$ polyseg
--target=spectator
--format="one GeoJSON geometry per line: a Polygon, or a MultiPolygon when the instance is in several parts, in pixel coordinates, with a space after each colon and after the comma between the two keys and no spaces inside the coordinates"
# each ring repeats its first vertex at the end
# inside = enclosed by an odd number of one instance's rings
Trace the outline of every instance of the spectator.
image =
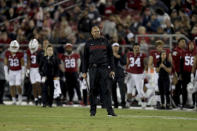
{"type": "Polygon", "coordinates": [[[141,0],[127,0],[127,7],[132,9],[139,10],[142,8],[141,4],[141,0]]]}
{"type": "Polygon", "coordinates": [[[172,24],[173,23],[178,19],[179,19],[179,17],[176,10],[174,10],[176,9],[172,10],[171,17],[172,24]]]}
{"type": "Polygon", "coordinates": [[[164,31],[168,34],[174,34],[175,33],[174,30],[173,26],[168,18],[166,21],[166,28],[165,26],[164,31]]]}
{"type": "Polygon", "coordinates": [[[157,20],[158,19],[160,23],[162,28],[165,28],[166,27],[165,22],[168,18],[170,21],[170,18],[168,14],[166,13],[161,9],[157,9],[156,12],[157,16],[157,20]]]}
{"type": "Polygon", "coordinates": [[[151,12],[149,8],[146,8],[145,11],[143,18],[142,25],[147,27],[147,25],[151,19],[151,12]]]}
{"type": "Polygon", "coordinates": [[[173,11],[177,11],[175,12],[179,11],[180,7],[180,5],[175,1],[177,0],[173,0],[169,1],[170,3],[170,12],[169,10],[170,15],[173,11]]]}
{"type": "Polygon", "coordinates": [[[195,14],[194,13],[191,17],[191,21],[190,24],[192,28],[197,22],[197,15],[195,14]]]}
{"type": "Polygon", "coordinates": [[[196,36],[197,38],[197,25],[195,25],[192,29],[191,32],[192,38],[193,40],[196,36]]]}
{"type": "Polygon", "coordinates": [[[90,32],[91,28],[91,27],[93,24],[92,25],[91,21],[88,16],[88,12],[86,10],[81,14],[78,24],[78,28],[79,32],[87,33],[90,32]]]}
{"type": "Polygon", "coordinates": [[[117,27],[117,33],[120,41],[118,42],[121,44],[126,44],[125,40],[126,34],[126,32],[123,25],[122,24],[118,24],[117,27]]]}
{"type": "Polygon", "coordinates": [[[102,31],[103,35],[107,36],[111,38],[112,38],[112,37],[117,35],[116,23],[114,21],[114,17],[113,16],[109,16],[111,17],[103,22],[103,27],[102,31]]]}
{"type": "Polygon", "coordinates": [[[146,28],[144,26],[140,26],[138,29],[138,34],[140,35],[144,35],[142,36],[140,36],[138,41],[139,41],[140,44],[149,44],[150,40],[149,37],[144,36],[147,34],[146,32],[146,28]]]}
{"type": "Polygon", "coordinates": [[[150,32],[156,33],[158,28],[160,25],[160,24],[159,20],[158,20],[156,15],[154,14],[152,14],[150,22],[147,23],[147,27],[150,32]]]}
{"type": "Polygon", "coordinates": [[[8,44],[12,41],[11,40],[8,36],[7,32],[2,32],[0,36],[0,44],[8,44]]]}
{"type": "Polygon", "coordinates": [[[27,31],[26,29],[25,36],[28,38],[26,39],[31,39],[33,37],[32,34],[33,31],[35,27],[35,23],[32,19],[31,21],[30,19],[28,27],[26,27],[27,31]]]}
{"type": "Polygon", "coordinates": [[[129,28],[131,32],[136,33],[138,32],[138,28],[142,25],[140,21],[140,16],[139,15],[135,15],[132,20],[131,23],[130,27],[129,28]]]}
{"type": "Polygon", "coordinates": [[[154,10],[155,10],[159,8],[165,11],[166,12],[170,11],[169,10],[167,6],[160,0],[149,0],[150,4],[150,8],[154,10]]]}
{"type": "Polygon", "coordinates": [[[127,38],[126,38],[128,46],[129,45],[133,45],[135,43],[134,38],[134,34],[130,32],[130,33],[127,34],[127,38]]]}
{"type": "Polygon", "coordinates": [[[16,17],[16,14],[14,8],[10,8],[7,13],[6,15],[8,20],[12,19],[16,17]]]}
{"type": "Polygon", "coordinates": [[[115,13],[116,10],[114,4],[113,6],[112,1],[109,0],[106,2],[106,6],[104,12],[105,16],[109,16],[115,13]]]}
{"type": "Polygon", "coordinates": [[[89,8],[88,17],[91,21],[92,24],[95,25],[97,25],[95,24],[101,21],[101,19],[99,13],[96,9],[94,4],[91,4],[89,8]]]}
{"type": "Polygon", "coordinates": [[[35,15],[36,25],[38,27],[42,27],[42,22],[44,18],[44,15],[42,7],[40,7],[39,6],[38,11],[35,15]]]}

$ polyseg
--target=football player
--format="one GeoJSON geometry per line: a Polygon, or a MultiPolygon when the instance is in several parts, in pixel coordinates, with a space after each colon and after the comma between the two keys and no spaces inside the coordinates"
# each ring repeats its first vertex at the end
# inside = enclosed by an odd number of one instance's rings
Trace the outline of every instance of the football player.
{"type": "Polygon", "coordinates": [[[24,81],[25,72],[24,61],[23,53],[19,52],[19,44],[16,40],[12,40],[14,41],[11,41],[9,49],[7,50],[5,54],[4,65],[5,77],[8,82],[9,82],[11,97],[12,95],[12,101],[15,106],[16,103],[16,88],[18,92],[18,104],[21,105],[22,101],[22,81],[24,81]]]}
{"type": "Polygon", "coordinates": [[[182,106],[180,102],[180,98],[182,87],[182,80],[183,64],[184,60],[183,55],[185,50],[186,44],[186,40],[184,38],[180,38],[178,41],[178,45],[177,46],[173,51],[172,56],[173,60],[173,64],[174,74],[177,74],[178,78],[178,81],[175,88],[173,98],[176,105],[177,106],[181,106],[182,109],[182,106]]]}
{"type": "Polygon", "coordinates": [[[157,92],[158,92],[158,76],[156,70],[156,68],[147,68],[149,69],[144,72],[145,76],[145,78],[147,81],[147,83],[145,83],[145,95],[147,99],[148,103],[148,105],[154,105],[158,104],[156,102],[160,101],[160,97],[156,94],[154,93],[157,92]]]}
{"type": "Polygon", "coordinates": [[[39,66],[37,60],[37,53],[39,45],[37,40],[36,39],[32,39],[29,43],[29,49],[27,51],[27,73],[26,71],[27,76],[29,75],[33,90],[34,99],[35,105],[38,105],[38,102],[41,102],[41,85],[40,87],[41,77],[39,71],[39,66]]]}
{"type": "Polygon", "coordinates": [[[59,56],[61,60],[62,60],[64,64],[65,72],[66,83],[68,87],[69,99],[69,103],[67,103],[72,105],[73,103],[74,89],[76,89],[77,94],[80,104],[82,104],[81,101],[82,103],[81,99],[82,101],[81,95],[79,81],[79,69],[80,65],[81,61],[80,63],[80,58],[79,54],[73,52],[72,48],[72,44],[68,43],[65,46],[65,52],[64,54],[59,56]]]}
{"type": "Polygon", "coordinates": [[[137,92],[138,92],[139,102],[144,102],[145,98],[145,94],[143,89],[144,87],[144,67],[145,67],[144,63],[146,56],[146,54],[140,53],[140,48],[139,44],[135,44],[133,47],[133,52],[128,52],[127,57],[127,69],[128,74],[131,79],[129,79],[127,84],[128,92],[128,98],[130,98],[132,97],[132,93],[135,86],[136,86],[137,92]]]}
{"type": "Polygon", "coordinates": [[[172,57],[169,49],[165,49],[163,48],[164,44],[165,43],[161,40],[157,40],[155,44],[156,46],[156,50],[151,50],[150,53],[149,60],[148,64],[149,68],[152,67],[156,67],[158,60],[159,62],[161,52],[164,50],[165,50],[169,61],[172,62],[172,57]]]}
{"type": "Polygon", "coordinates": [[[183,104],[182,102],[184,108],[185,105],[186,107],[187,97],[187,84],[190,82],[191,78],[190,79],[193,63],[194,65],[194,57],[195,57],[197,53],[195,45],[192,41],[188,43],[188,48],[184,51],[183,56],[184,61],[183,66],[182,80],[183,82],[182,88],[183,104]]]}

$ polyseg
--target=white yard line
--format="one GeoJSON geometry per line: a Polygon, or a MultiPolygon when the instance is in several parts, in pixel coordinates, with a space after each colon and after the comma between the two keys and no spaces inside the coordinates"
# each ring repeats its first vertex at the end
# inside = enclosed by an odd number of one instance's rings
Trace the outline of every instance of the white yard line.
{"type": "MultiPolygon", "coordinates": [[[[153,118],[158,119],[173,120],[184,120],[197,121],[197,118],[184,117],[172,116],[164,116],[150,115],[151,116],[147,115],[117,115],[119,116],[114,118],[133,118],[140,119],[151,118],[155,119],[153,118]]],[[[41,115],[34,114],[32,115],[23,115],[19,117],[30,118],[39,118],[40,116],[41,115]]],[[[67,118],[67,116],[53,115],[49,115],[51,116],[45,116],[45,118],[67,118]]],[[[9,116],[5,116],[8,117],[13,117],[11,116],[7,115],[9,116]]]]}
{"type": "Polygon", "coordinates": [[[161,116],[153,115],[149,116],[145,115],[119,115],[119,117],[128,118],[158,118],[162,119],[175,120],[190,120],[197,121],[197,118],[184,117],[170,116],[161,116]]]}
{"type": "MultiPolygon", "coordinates": [[[[130,107],[127,109],[123,109],[126,110],[159,110],[157,109],[156,109],[152,107],[147,107],[144,109],[141,108],[143,107],[130,107]]],[[[179,109],[181,108],[175,108],[171,110],[164,110],[167,111],[175,111],[180,112],[178,111],[182,112],[197,112],[197,110],[195,111],[193,110],[195,109],[185,109],[185,108],[182,110],[179,109]]],[[[71,105],[63,105],[63,107],[76,107],[87,108],[91,107],[89,105],[87,106],[82,106],[78,104],[75,104],[71,105]]],[[[20,105],[25,106],[33,106],[35,105],[31,102],[30,104],[25,103],[27,102],[22,102],[22,104],[20,105]]],[[[5,105],[12,105],[12,102],[10,101],[5,101],[5,103],[4,101],[5,105]]],[[[97,105],[97,108],[101,108],[100,104],[98,107],[97,105]]],[[[54,105],[53,103],[53,107],[56,107],[55,103],[54,105]]],[[[121,109],[120,107],[119,109],[121,109]]]]}

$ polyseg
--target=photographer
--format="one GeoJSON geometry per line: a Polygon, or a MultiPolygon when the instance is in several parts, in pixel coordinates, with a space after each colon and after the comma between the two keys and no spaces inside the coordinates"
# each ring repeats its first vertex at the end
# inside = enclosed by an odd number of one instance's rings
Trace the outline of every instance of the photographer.
{"type": "Polygon", "coordinates": [[[157,68],[156,69],[159,74],[158,84],[159,88],[159,89],[161,100],[162,106],[161,104],[161,109],[170,109],[170,96],[169,98],[170,92],[169,90],[170,86],[170,80],[169,76],[171,72],[172,68],[171,67],[171,63],[167,60],[166,53],[167,52],[163,51],[160,56],[160,60],[157,64],[157,68]],[[165,108],[164,102],[165,104],[164,95],[166,99],[166,106],[165,108]]]}

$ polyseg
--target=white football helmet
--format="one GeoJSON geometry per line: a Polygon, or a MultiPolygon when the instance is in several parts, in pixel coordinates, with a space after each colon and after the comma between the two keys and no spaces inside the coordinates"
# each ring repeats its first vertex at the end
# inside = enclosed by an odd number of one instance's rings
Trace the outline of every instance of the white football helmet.
{"type": "Polygon", "coordinates": [[[37,51],[39,46],[38,43],[39,42],[35,39],[32,39],[29,43],[29,48],[31,53],[33,53],[37,51]]]}
{"type": "Polygon", "coordinates": [[[19,42],[18,44],[17,40],[12,40],[14,41],[11,41],[9,50],[14,53],[18,52],[18,51],[20,47],[19,42]]]}

